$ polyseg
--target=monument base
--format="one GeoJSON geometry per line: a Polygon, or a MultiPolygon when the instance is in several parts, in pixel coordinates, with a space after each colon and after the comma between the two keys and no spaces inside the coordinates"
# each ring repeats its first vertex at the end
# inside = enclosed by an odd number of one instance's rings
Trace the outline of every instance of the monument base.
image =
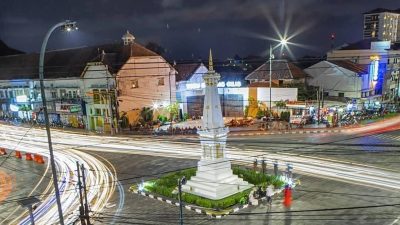
{"type": "Polygon", "coordinates": [[[214,200],[218,200],[246,190],[254,186],[233,174],[230,161],[226,159],[216,159],[214,160],[200,160],[198,163],[198,169],[195,176],[191,177],[191,179],[187,181],[186,185],[182,186],[183,191],[189,193],[203,197],[214,200]]]}

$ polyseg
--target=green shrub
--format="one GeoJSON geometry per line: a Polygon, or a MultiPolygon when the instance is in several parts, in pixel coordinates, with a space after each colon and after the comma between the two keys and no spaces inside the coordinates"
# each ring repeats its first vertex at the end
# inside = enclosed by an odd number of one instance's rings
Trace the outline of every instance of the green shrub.
{"type": "MultiPolygon", "coordinates": [[[[205,208],[224,209],[228,208],[237,204],[246,204],[248,201],[248,196],[250,193],[251,189],[247,190],[219,200],[213,200],[198,196],[188,193],[182,193],[182,200],[189,204],[194,204],[205,208]]],[[[196,168],[189,169],[167,174],[155,180],[153,184],[146,187],[150,192],[167,197],[172,198],[178,199],[177,194],[171,193],[177,188],[178,180],[184,176],[189,180],[193,176],[196,174],[196,168]]],[[[261,185],[265,190],[265,187],[271,184],[278,188],[283,187],[284,183],[277,177],[260,173],[254,171],[249,169],[245,169],[237,167],[233,167],[233,173],[241,177],[246,181],[254,185],[261,185]]]]}
{"type": "Polygon", "coordinates": [[[290,112],[281,112],[280,115],[280,119],[283,121],[289,122],[290,118],[290,112]]]}

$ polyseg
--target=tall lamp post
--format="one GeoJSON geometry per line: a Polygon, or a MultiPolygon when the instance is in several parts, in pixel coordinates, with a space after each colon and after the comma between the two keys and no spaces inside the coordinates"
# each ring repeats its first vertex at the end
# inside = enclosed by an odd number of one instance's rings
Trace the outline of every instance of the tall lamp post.
{"type": "Polygon", "coordinates": [[[270,44],[269,55],[269,89],[270,95],[269,104],[270,116],[272,116],[272,61],[274,58],[273,51],[277,48],[281,46],[286,46],[288,42],[286,39],[281,39],[278,44],[273,47],[270,44]]]}
{"type": "Polygon", "coordinates": [[[44,83],[44,59],[47,43],[49,38],[53,31],[54,31],[58,28],[62,27],[65,31],[69,32],[77,29],[76,22],[71,21],[67,20],[66,21],[58,23],[49,29],[42,43],[39,61],[39,75],[41,94],[42,103],[47,135],[49,150],[49,156],[50,154],[49,160],[51,165],[53,181],[59,217],[59,224],[64,225],[64,222],[62,209],[59,190],[58,183],[56,168],[54,160],[53,148],[52,145],[48,114],[47,105],[45,94],[44,83]]]}

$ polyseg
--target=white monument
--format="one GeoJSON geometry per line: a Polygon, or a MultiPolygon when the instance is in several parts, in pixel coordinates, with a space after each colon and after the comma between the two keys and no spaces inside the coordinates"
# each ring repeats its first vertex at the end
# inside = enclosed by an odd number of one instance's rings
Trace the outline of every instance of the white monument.
{"type": "Polygon", "coordinates": [[[225,127],[223,119],[219,95],[217,85],[221,76],[213,70],[212,54],[210,49],[209,64],[209,71],[203,77],[206,86],[205,89],[204,104],[202,124],[202,129],[198,131],[201,140],[202,152],[201,160],[198,163],[197,173],[182,187],[184,192],[193,194],[207,198],[216,200],[224,198],[252,187],[252,185],[233,174],[230,161],[226,157],[226,151],[225,151],[227,135],[229,131],[227,127],[225,127]]]}

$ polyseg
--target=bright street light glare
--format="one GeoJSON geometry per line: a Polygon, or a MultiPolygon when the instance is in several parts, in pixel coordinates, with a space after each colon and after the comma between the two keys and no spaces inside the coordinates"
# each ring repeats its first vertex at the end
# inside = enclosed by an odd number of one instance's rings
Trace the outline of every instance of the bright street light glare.
{"type": "Polygon", "coordinates": [[[286,39],[282,39],[280,42],[280,44],[284,46],[287,45],[288,41],[286,39]]]}

